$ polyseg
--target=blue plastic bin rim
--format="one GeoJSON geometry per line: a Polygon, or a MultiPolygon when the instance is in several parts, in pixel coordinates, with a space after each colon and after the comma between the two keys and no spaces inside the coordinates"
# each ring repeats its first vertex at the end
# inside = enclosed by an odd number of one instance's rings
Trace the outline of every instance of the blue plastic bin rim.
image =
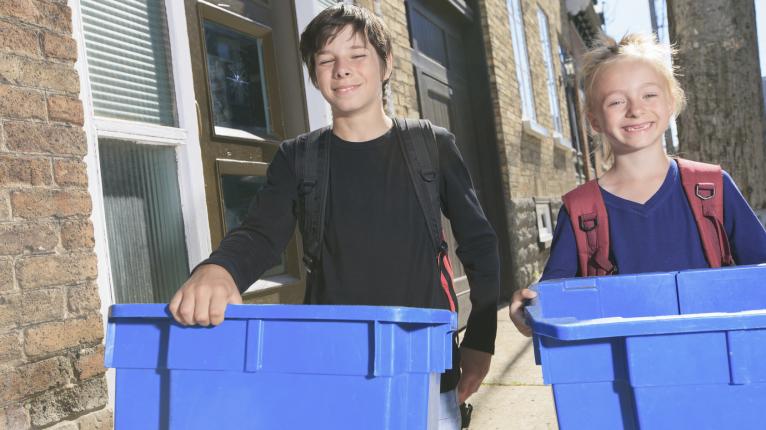
{"type": "MultiPolygon", "coordinates": [[[[454,331],[457,327],[457,314],[447,310],[422,308],[342,305],[228,305],[225,312],[225,319],[274,319],[307,320],[360,321],[374,321],[400,323],[440,324],[449,324],[454,331]]],[[[117,304],[110,307],[109,318],[130,318],[173,319],[166,304],[117,304]]]]}
{"type": "MultiPolygon", "coordinates": [[[[766,309],[727,313],[723,312],[624,318],[616,317],[598,318],[583,320],[572,317],[546,318],[542,317],[542,309],[536,297],[525,309],[528,321],[535,334],[567,341],[631,336],[677,334],[683,333],[762,329],[766,327],[766,309]]],[[[688,276],[706,276],[712,270],[719,272],[751,270],[761,271],[766,268],[766,264],[712,269],[693,269],[676,272],[658,272],[639,274],[616,275],[612,277],[634,277],[639,276],[646,278],[653,276],[665,276],[670,273],[677,275],[682,273],[688,276]]],[[[536,291],[537,285],[561,283],[562,279],[542,281],[531,288],[536,291]]]]}
{"type": "Polygon", "coordinates": [[[711,313],[691,314],[625,318],[621,317],[613,317],[581,320],[571,317],[547,319],[540,317],[540,305],[531,305],[526,308],[533,330],[535,334],[562,340],[583,340],[618,337],[649,335],[661,335],[687,333],[761,329],[766,328],[766,310],[745,311],[732,313],[711,313]]]}

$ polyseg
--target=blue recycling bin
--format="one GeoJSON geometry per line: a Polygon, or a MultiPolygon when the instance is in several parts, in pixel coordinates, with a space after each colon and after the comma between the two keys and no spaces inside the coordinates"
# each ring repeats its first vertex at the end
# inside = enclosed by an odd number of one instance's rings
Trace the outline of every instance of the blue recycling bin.
{"type": "Polygon", "coordinates": [[[559,425],[562,430],[579,429],[597,430],[602,429],[766,429],[766,265],[592,278],[579,278],[542,282],[533,287],[539,295],[527,309],[534,335],[536,362],[542,365],[544,382],[552,385],[559,425]]]}
{"type": "Polygon", "coordinates": [[[116,430],[271,429],[437,429],[440,374],[452,366],[452,336],[457,327],[457,315],[445,310],[359,306],[258,305],[229,305],[224,323],[216,327],[185,327],[174,322],[165,305],[113,305],[110,310],[105,353],[106,368],[116,368],[115,425],[116,430]]]}

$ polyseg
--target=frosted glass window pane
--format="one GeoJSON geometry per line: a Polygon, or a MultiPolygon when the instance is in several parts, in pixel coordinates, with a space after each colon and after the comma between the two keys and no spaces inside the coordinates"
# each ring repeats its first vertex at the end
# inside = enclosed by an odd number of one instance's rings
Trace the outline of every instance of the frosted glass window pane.
{"type": "Polygon", "coordinates": [[[101,173],[112,282],[116,303],[167,303],[174,293],[187,278],[189,271],[177,175],[175,148],[101,139],[99,143],[101,173]]]}
{"type": "Polygon", "coordinates": [[[87,61],[95,116],[120,119],[171,126],[176,125],[170,51],[164,0],[80,0],[87,61]]]}
{"type": "Polygon", "coordinates": [[[550,42],[548,20],[544,12],[539,7],[537,11],[539,25],[542,51],[547,74],[547,82],[550,108],[555,131],[561,134],[562,130],[561,116],[558,95],[557,80],[553,61],[552,50],[552,46],[550,42]]]}
{"type": "Polygon", "coordinates": [[[522,114],[525,119],[536,120],[536,112],[534,104],[534,99],[530,66],[529,67],[528,52],[525,37],[525,30],[523,16],[519,0],[508,0],[507,5],[509,13],[509,23],[516,64],[516,72],[522,104],[522,114]]]}

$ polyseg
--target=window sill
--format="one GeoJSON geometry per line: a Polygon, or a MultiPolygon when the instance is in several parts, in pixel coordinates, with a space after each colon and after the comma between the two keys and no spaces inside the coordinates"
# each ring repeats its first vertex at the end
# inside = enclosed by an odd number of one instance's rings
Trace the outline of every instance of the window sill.
{"type": "Polygon", "coordinates": [[[298,283],[300,279],[290,275],[278,275],[276,276],[259,280],[252,284],[247,290],[242,293],[242,296],[254,294],[259,294],[280,288],[298,283]]]}
{"type": "Polygon", "coordinates": [[[215,134],[217,137],[221,137],[250,140],[258,142],[262,142],[266,140],[259,136],[243,130],[219,126],[215,126],[214,129],[215,134]]]}
{"type": "Polygon", "coordinates": [[[543,139],[550,136],[550,134],[547,129],[542,126],[534,120],[524,119],[522,122],[522,132],[528,135],[535,137],[539,139],[543,139]]]}
{"type": "Polygon", "coordinates": [[[553,139],[555,143],[564,149],[574,152],[575,152],[574,147],[573,149],[572,142],[568,139],[567,139],[560,134],[554,131],[553,135],[553,139]]]}

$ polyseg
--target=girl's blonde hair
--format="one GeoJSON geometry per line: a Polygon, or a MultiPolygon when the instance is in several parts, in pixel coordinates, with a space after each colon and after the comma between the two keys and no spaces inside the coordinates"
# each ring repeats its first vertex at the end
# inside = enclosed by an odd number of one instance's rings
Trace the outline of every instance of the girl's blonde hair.
{"type": "MultiPolygon", "coordinates": [[[[591,49],[583,56],[582,67],[582,82],[585,93],[585,109],[590,113],[594,100],[594,85],[600,72],[610,65],[622,60],[638,60],[647,62],[652,67],[664,78],[668,92],[673,101],[675,116],[684,110],[686,103],[685,95],[677,78],[677,67],[673,66],[670,61],[677,51],[670,45],[658,42],[654,34],[638,33],[629,33],[622,37],[619,43],[609,36],[603,35],[598,38],[591,49]]],[[[602,135],[601,144],[605,148],[606,162],[611,165],[611,147],[604,144],[602,135]]]]}
{"type": "Polygon", "coordinates": [[[613,38],[604,35],[598,38],[593,47],[584,55],[582,65],[582,78],[587,104],[586,108],[590,108],[593,98],[594,84],[598,75],[604,68],[621,60],[640,60],[648,63],[665,79],[669,93],[674,103],[674,112],[676,116],[684,109],[686,102],[684,92],[677,78],[677,68],[670,63],[671,58],[677,51],[670,45],[658,42],[654,34],[638,33],[628,33],[617,43],[613,38]]]}

